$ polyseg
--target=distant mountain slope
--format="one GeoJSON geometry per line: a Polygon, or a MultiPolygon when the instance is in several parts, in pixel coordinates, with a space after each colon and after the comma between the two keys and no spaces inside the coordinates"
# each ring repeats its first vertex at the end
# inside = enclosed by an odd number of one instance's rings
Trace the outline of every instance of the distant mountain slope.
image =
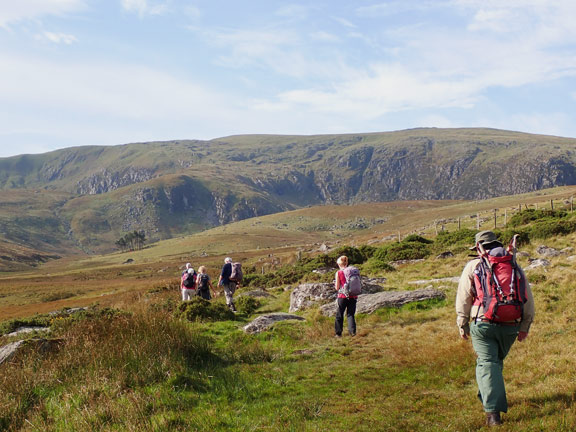
{"type": "MultiPolygon", "coordinates": [[[[76,147],[38,155],[26,155],[0,159],[0,196],[15,190],[43,190],[65,196],[53,212],[56,218],[51,224],[64,230],[72,241],[87,252],[112,250],[115,240],[128,230],[143,229],[151,240],[168,238],[247,218],[311,205],[430,199],[477,199],[528,192],[550,187],[576,184],[576,139],[553,137],[489,129],[414,129],[386,133],[305,136],[250,135],[225,137],[210,141],[179,141],[140,143],[106,147],[76,147]]],[[[32,222],[20,226],[24,230],[33,226],[32,222]]]]}

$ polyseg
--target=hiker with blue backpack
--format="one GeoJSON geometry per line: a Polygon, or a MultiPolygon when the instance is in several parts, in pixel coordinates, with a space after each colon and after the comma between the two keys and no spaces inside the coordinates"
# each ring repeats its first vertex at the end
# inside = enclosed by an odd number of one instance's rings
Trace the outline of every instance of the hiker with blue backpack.
{"type": "Polygon", "coordinates": [[[359,272],[357,268],[349,265],[347,256],[341,256],[336,260],[339,268],[335,276],[335,288],[337,292],[337,310],[335,320],[335,337],[342,337],[344,317],[346,313],[348,331],[350,336],[356,336],[356,326],[355,315],[358,296],[361,292],[361,281],[359,272]]]}
{"type": "Polygon", "coordinates": [[[475,235],[475,246],[469,249],[477,251],[478,256],[467,263],[460,278],[456,299],[457,323],[461,338],[466,340],[471,336],[473,348],[477,356],[476,367],[476,378],[478,386],[478,396],[483,406],[488,427],[502,425],[501,413],[507,413],[508,407],[503,376],[503,362],[515,341],[521,342],[526,339],[535,314],[533,297],[530,286],[523,271],[516,262],[516,235],[506,250],[492,231],[481,231],[475,235]]]}

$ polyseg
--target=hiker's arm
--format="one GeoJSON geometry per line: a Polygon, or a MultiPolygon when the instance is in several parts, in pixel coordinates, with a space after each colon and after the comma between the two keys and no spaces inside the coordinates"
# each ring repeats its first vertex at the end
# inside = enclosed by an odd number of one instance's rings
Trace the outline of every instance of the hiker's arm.
{"type": "Polygon", "coordinates": [[[335,277],[335,289],[337,292],[340,288],[339,271],[337,271],[335,277]]]}
{"type": "MultiPolygon", "coordinates": [[[[534,319],[535,313],[535,309],[533,296],[531,288],[522,269],[520,269],[522,278],[526,285],[526,303],[524,304],[522,320],[520,324],[519,329],[520,333],[528,333],[531,325],[534,319]]],[[[518,341],[521,340],[519,335],[518,341]]],[[[526,338],[524,337],[522,340],[526,338]]]]}
{"type": "Polygon", "coordinates": [[[520,342],[524,341],[528,336],[528,333],[526,332],[521,331],[518,333],[517,340],[520,342]]]}
{"type": "Polygon", "coordinates": [[[468,263],[464,268],[459,281],[455,305],[457,316],[457,324],[459,331],[460,337],[464,339],[468,339],[470,332],[469,324],[470,318],[470,313],[474,299],[474,294],[473,271],[477,264],[478,263],[474,260],[468,263]]]}

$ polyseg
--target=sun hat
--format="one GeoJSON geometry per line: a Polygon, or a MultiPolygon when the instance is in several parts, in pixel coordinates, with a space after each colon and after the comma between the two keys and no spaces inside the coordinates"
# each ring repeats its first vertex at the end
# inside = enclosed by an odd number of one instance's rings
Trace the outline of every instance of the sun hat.
{"type": "Polygon", "coordinates": [[[491,231],[486,230],[488,231],[482,231],[478,232],[475,236],[475,245],[469,248],[471,250],[475,250],[476,248],[476,244],[480,243],[483,246],[493,243],[496,243],[501,244],[498,240],[497,236],[491,231]]]}

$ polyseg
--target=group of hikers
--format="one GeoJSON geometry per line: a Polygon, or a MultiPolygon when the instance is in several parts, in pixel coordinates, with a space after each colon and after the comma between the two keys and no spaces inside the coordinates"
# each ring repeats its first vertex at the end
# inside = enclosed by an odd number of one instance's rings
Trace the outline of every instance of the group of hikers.
{"type": "MultiPolygon", "coordinates": [[[[191,300],[194,296],[199,296],[207,300],[211,300],[212,296],[216,296],[216,292],[212,284],[210,276],[207,274],[207,270],[205,266],[200,266],[197,274],[190,262],[186,263],[184,271],[182,273],[180,287],[183,301],[191,300]]],[[[226,305],[234,312],[236,312],[233,296],[242,279],[242,272],[240,263],[233,263],[232,258],[226,256],[218,281],[217,285],[222,287],[226,300],[226,305]]]]}
{"type": "MultiPolygon", "coordinates": [[[[521,342],[526,339],[534,317],[534,301],[530,286],[523,271],[516,261],[516,235],[506,249],[492,231],[481,231],[475,235],[475,245],[469,249],[476,252],[473,259],[466,264],[460,277],[455,303],[458,327],[461,338],[467,340],[471,338],[476,357],[476,377],[478,388],[478,397],[483,406],[488,427],[502,425],[501,412],[506,413],[508,408],[503,376],[503,362],[515,341],[521,342]]],[[[340,256],[337,260],[338,270],[335,275],[334,286],[337,293],[337,308],[334,326],[336,338],[342,338],[344,319],[346,314],[348,334],[352,337],[356,335],[355,311],[362,286],[359,270],[350,264],[347,256],[340,256]]],[[[187,300],[194,294],[210,300],[210,290],[214,291],[205,267],[201,266],[195,279],[196,287],[191,289],[184,286],[185,275],[195,272],[188,263],[182,277],[182,299],[187,300]]],[[[233,296],[238,284],[232,259],[226,257],[217,285],[222,286],[226,297],[226,304],[235,312],[233,296]]]]}

